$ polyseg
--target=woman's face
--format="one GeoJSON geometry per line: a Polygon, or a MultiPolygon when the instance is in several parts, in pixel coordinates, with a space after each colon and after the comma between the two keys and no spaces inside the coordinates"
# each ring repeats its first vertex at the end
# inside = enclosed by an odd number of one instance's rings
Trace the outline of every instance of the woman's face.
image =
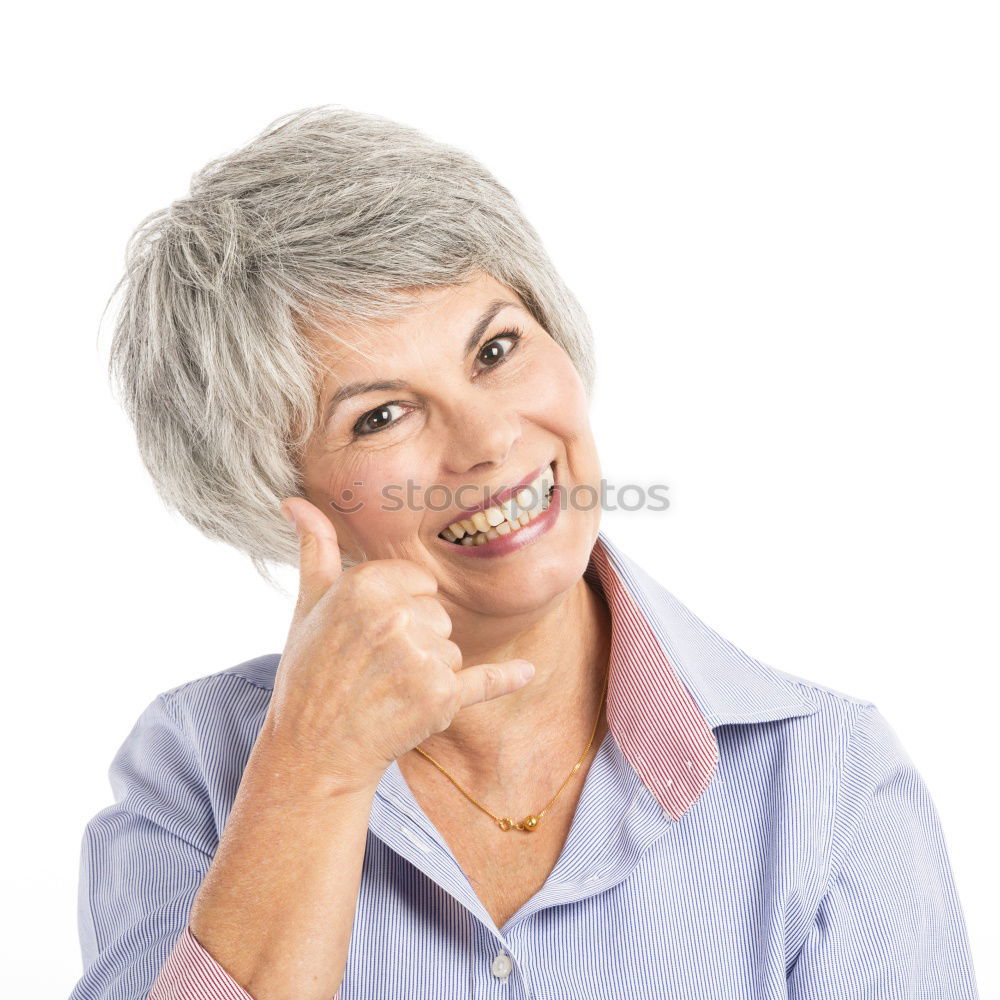
{"type": "Polygon", "coordinates": [[[421,291],[421,305],[390,321],[380,322],[366,337],[340,327],[336,333],[370,358],[323,338],[323,356],[329,372],[321,389],[321,424],[310,443],[303,464],[307,498],[330,517],[344,553],[356,559],[405,558],[419,563],[438,579],[438,598],[477,614],[504,616],[532,611],[574,585],[586,567],[600,522],[600,471],[583,384],[568,355],[533,318],[513,291],[482,273],[471,283],[421,291]],[[554,494],[548,511],[525,527],[502,534],[495,545],[464,546],[439,537],[448,524],[467,517],[466,508],[480,509],[501,490],[528,481],[551,464],[563,499],[554,494]],[[567,501],[568,491],[582,484],[590,486],[576,505],[567,501]],[[393,386],[363,385],[391,381],[393,386]]]}

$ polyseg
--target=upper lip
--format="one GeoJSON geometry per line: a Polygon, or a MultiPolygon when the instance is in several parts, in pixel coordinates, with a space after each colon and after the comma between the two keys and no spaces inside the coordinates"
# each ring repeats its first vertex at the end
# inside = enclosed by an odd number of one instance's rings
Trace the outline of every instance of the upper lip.
{"type": "Polygon", "coordinates": [[[528,474],[516,484],[505,487],[492,495],[486,503],[461,510],[455,515],[450,517],[447,523],[440,529],[439,534],[452,524],[469,517],[473,514],[491,507],[498,507],[540,476],[543,470],[550,466],[554,466],[554,460],[550,460],[528,474]]]}

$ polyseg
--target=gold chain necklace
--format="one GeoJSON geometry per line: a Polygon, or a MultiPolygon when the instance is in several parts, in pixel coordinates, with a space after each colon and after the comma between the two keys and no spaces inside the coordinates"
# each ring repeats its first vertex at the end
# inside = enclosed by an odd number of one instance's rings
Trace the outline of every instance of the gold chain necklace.
{"type": "Polygon", "coordinates": [[[531,814],[516,822],[509,817],[498,817],[491,812],[462,787],[444,768],[419,747],[413,748],[441,771],[465,797],[494,820],[502,831],[514,829],[530,832],[537,828],[541,819],[565,788],[572,777],[580,768],[594,740],[599,723],[610,672],[610,666],[606,673],[597,717],[590,738],[583,754],[552,799],[536,814],[531,814]]]}

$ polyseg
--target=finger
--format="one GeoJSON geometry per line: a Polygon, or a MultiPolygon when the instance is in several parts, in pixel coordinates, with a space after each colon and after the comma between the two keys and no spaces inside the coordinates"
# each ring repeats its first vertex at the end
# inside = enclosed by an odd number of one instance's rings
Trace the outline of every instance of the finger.
{"type": "Polygon", "coordinates": [[[529,661],[517,659],[509,661],[476,665],[462,669],[456,674],[461,686],[461,702],[464,707],[507,695],[525,686],[534,675],[534,666],[529,661]]]}
{"type": "Polygon", "coordinates": [[[399,584],[402,590],[411,595],[431,595],[437,592],[438,586],[437,578],[421,564],[404,556],[405,548],[397,543],[391,536],[383,536],[380,540],[377,552],[363,552],[357,567],[351,566],[352,570],[368,564],[376,565],[379,573],[385,572],[390,581],[399,584]]]}
{"type": "Polygon", "coordinates": [[[448,639],[435,634],[425,634],[420,637],[422,647],[430,653],[439,662],[447,666],[456,673],[463,669],[463,655],[459,646],[448,639]]]}
{"type": "Polygon", "coordinates": [[[301,497],[291,497],[282,501],[281,510],[292,522],[296,529],[299,541],[299,591],[296,614],[307,614],[320,598],[341,575],[343,571],[341,554],[336,531],[329,518],[309,501],[301,497]]]}
{"type": "Polygon", "coordinates": [[[446,639],[450,636],[453,626],[451,618],[439,600],[435,596],[427,595],[418,595],[412,599],[412,605],[414,609],[416,618],[421,624],[435,634],[446,639]]]}
{"type": "Polygon", "coordinates": [[[438,588],[437,578],[429,571],[413,560],[402,558],[375,558],[351,568],[349,572],[357,574],[369,574],[374,581],[378,581],[388,588],[389,592],[411,598],[423,595],[434,595],[438,588]]]}

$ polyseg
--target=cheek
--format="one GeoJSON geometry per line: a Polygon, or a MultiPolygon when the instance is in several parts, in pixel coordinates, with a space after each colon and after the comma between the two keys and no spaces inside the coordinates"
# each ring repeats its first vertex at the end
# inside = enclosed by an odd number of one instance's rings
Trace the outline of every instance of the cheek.
{"type": "Polygon", "coordinates": [[[589,409],[584,386],[576,369],[566,352],[553,342],[538,365],[533,366],[530,376],[524,380],[522,387],[522,398],[528,401],[526,411],[537,415],[539,423],[571,437],[581,434],[589,423],[589,409]]]}
{"type": "Polygon", "coordinates": [[[351,495],[351,503],[342,502],[339,514],[357,538],[369,541],[399,533],[403,525],[410,526],[419,513],[414,510],[414,504],[407,499],[413,497],[413,484],[419,482],[411,465],[381,457],[355,464],[349,479],[339,475],[330,485],[343,496],[351,495]]]}

